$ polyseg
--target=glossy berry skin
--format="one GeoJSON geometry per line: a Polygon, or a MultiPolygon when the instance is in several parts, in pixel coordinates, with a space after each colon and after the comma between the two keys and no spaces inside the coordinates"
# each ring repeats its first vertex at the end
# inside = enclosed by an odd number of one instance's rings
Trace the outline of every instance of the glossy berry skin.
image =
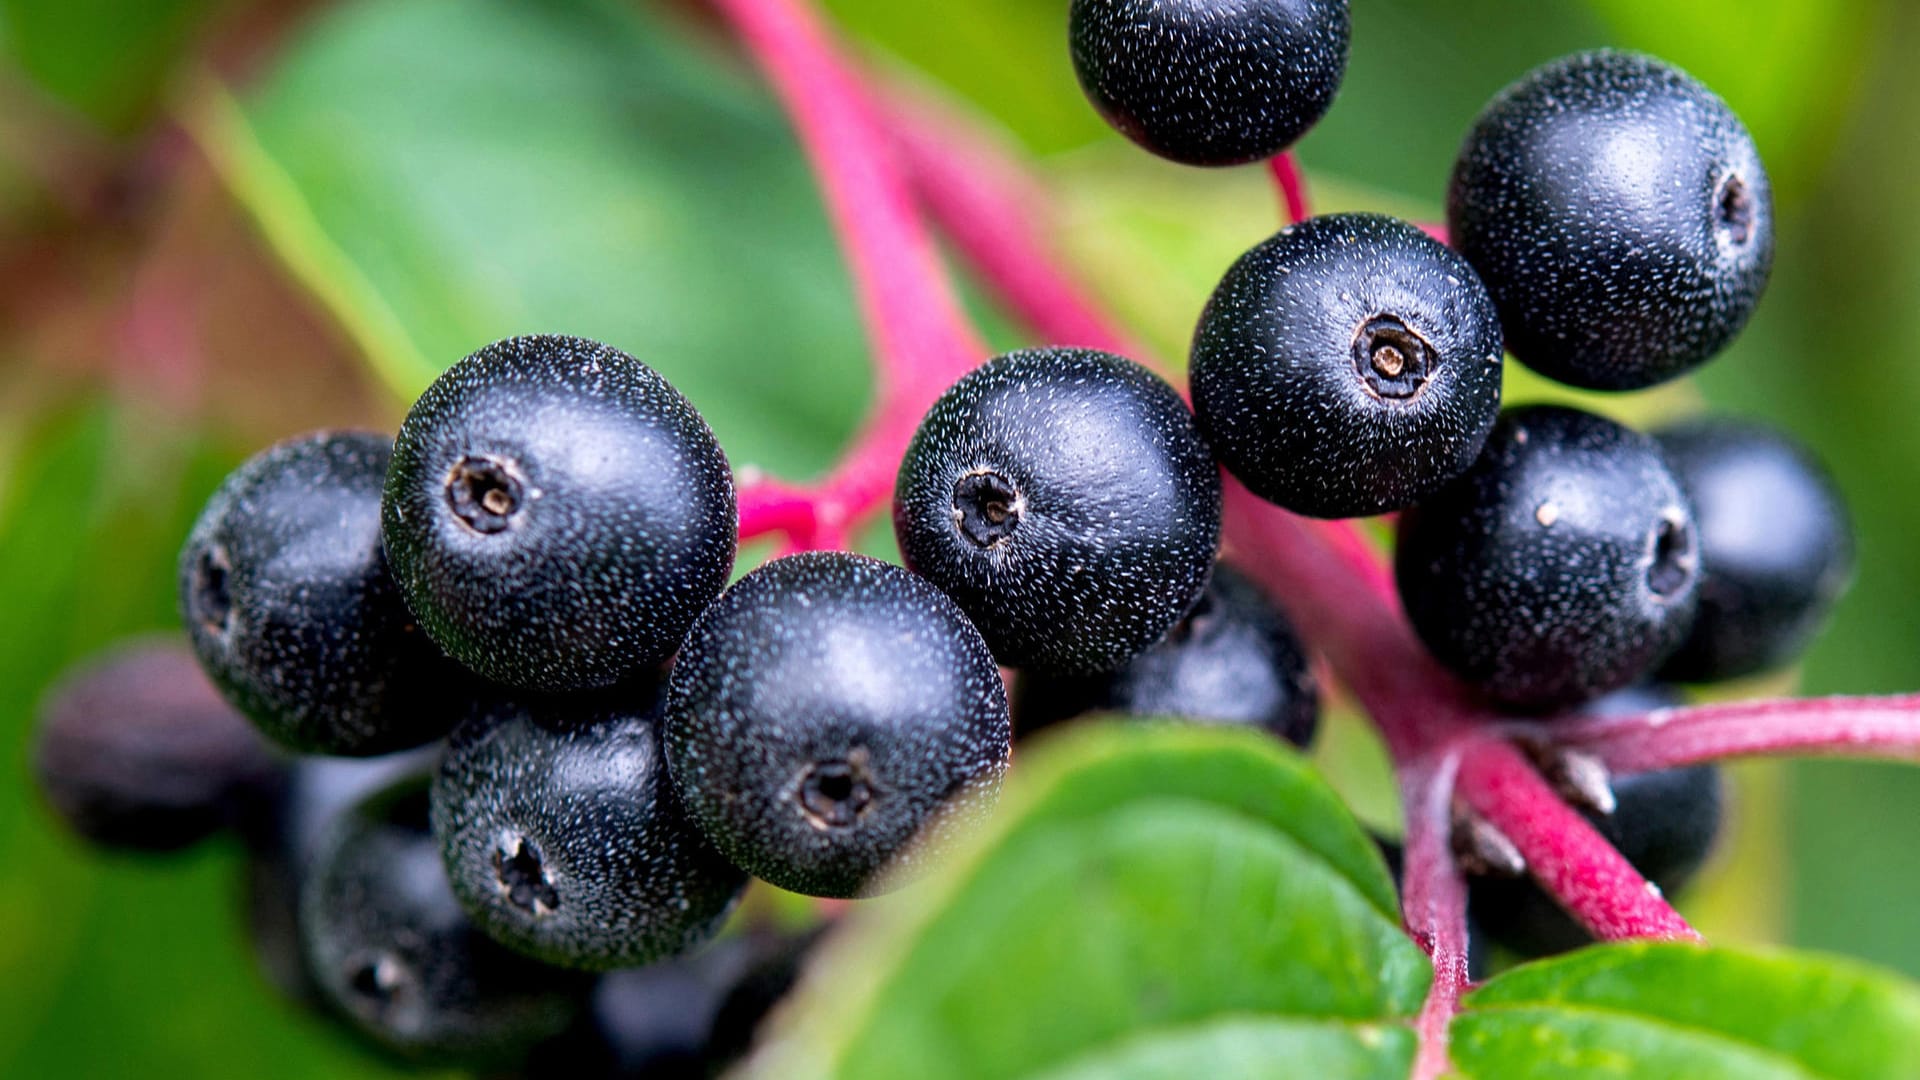
{"type": "MultiPolygon", "coordinates": [[[[1670,896],[1686,886],[1705,862],[1721,829],[1724,812],[1723,782],[1717,767],[1701,765],[1614,778],[1612,786],[1617,805],[1613,813],[1604,817],[1586,810],[1586,816],[1638,871],[1670,896]]],[[[1549,955],[1591,944],[1592,937],[1530,879],[1486,875],[1469,877],[1469,912],[1488,937],[1524,959],[1549,955]]],[[[1634,715],[1682,703],[1670,689],[1642,685],[1599,698],[1578,711],[1589,716],[1634,715]]]]}
{"type": "Polygon", "coordinates": [[[1331,105],[1346,69],[1351,23],[1347,0],[1073,0],[1070,17],[1071,52],[1076,74],[1090,101],[1109,123],[1145,149],[1180,163],[1208,166],[1239,164],[1273,156],[1290,146],[1320,119],[1331,105]]]}
{"type": "Polygon", "coordinates": [[[1479,277],[1463,259],[1410,224],[1374,213],[1326,215],[1288,228],[1244,254],[1224,276],[1201,316],[1193,344],[1190,378],[1198,426],[1222,463],[1256,495],[1298,513],[1327,519],[1396,511],[1429,494],[1470,466],[1500,410],[1502,365],[1501,326],[1479,277]]]}
{"type": "Polygon", "coordinates": [[[371,796],[337,821],[316,855],[300,899],[301,928],[308,964],[327,1003],[370,1040],[401,1057],[427,1064],[497,1066],[564,1030],[577,1014],[590,983],[582,977],[520,957],[487,938],[467,918],[449,886],[428,821],[426,786],[417,781],[404,781],[371,796]]]}
{"type": "Polygon", "coordinates": [[[1498,421],[1479,459],[1467,473],[1401,517],[1395,572],[1407,614],[1427,647],[1446,667],[1496,701],[1530,711],[1569,706],[1641,679],[1683,640],[1695,610],[1699,572],[1697,532],[1690,503],[1653,440],[1601,417],[1567,408],[1541,406],[1512,410],[1498,421]]]}
{"type": "Polygon", "coordinates": [[[220,696],[185,645],[165,638],[126,644],[90,660],[63,676],[41,703],[33,757],[34,778],[46,802],[75,833],[95,845],[128,850],[170,851],[192,846],[231,823],[241,813],[246,791],[269,782],[280,768],[277,758],[249,722],[220,696]]]}
{"type": "Polygon", "coordinates": [[[500,942],[550,964],[597,970],[635,966],[683,951],[713,936],[746,883],[746,875],[727,862],[687,818],[668,780],[660,739],[660,691],[614,693],[578,698],[493,703],[455,729],[433,786],[433,831],[441,838],[452,886],[476,922],[500,942]]]}
{"type": "Polygon", "coordinates": [[[1704,682],[1749,675],[1786,665],[1804,650],[1852,579],[1855,557],[1855,541],[1845,502],[1830,476],[1808,450],[1782,432],[1760,424],[1729,419],[1686,422],[1656,435],[1694,504],[1700,534],[1702,574],[1699,609],[1688,637],[1662,667],[1660,677],[1673,681],[1704,682]]]}
{"type": "Polygon", "coordinates": [[[958,811],[975,809],[996,793],[1011,751],[1005,690],[986,644],[959,608],[926,581],[896,566],[845,553],[808,553],[774,560],[737,581],[697,623],[672,671],[666,733],[671,776],[692,817],[733,863],[783,889],[825,897],[870,895],[898,882],[898,873],[877,881],[880,872],[902,868],[921,852],[914,840],[958,811]]]}
{"type": "Polygon", "coordinates": [[[656,666],[673,653],[696,616],[727,582],[736,544],[737,510],[729,463],[712,433],[690,403],[650,368],[615,348],[578,338],[534,335],[498,342],[461,361],[435,381],[413,407],[399,432],[383,510],[388,555],[410,606],[446,652],[489,679],[511,686],[551,691],[606,687],[656,666]]]}
{"type": "Polygon", "coordinates": [[[1573,385],[1606,390],[1630,390],[1672,379],[1721,351],[1744,326],[1762,294],[1771,269],[1774,241],[1770,184],[1750,135],[1718,96],[1677,68],[1645,55],[1601,50],[1558,59],[1526,75],[1490,102],[1465,140],[1448,192],[1448,221],[1452,244],[1477,268],[1498,305],[1509,351],[1537,372],[1573,385]]]}
{"type": "Polygon", "coordinates": [[[225,480],[200,514],[181,553],[178,572],[179,604],[193,650],[216,687],[271,738],[291,750],[342,755],[383,754],[444,735],[452,716],[435,704],[452,668],[419,630],[387,570],[380,534],[380,498],[390,456],[389,440],[373,433],[324,431],[281,442],[251,458],[225,480]]]}
{"type": "Polygon", "coordinates": [[[900,465],[894,499],[895,530],[904,562],[960,604],[1005,666],[1059,673],[1112,671],[1162,638],[1197,600],[1214,560],[1220,532],[1221,492],[1218,470],[1184,402],[1168,384],[1130,360],[1090,350],[1055,348],[1018,351],[996,358],[957,381],[926,414],[900,465]]]}
{"type": "Polygon", "coordinates": [[[1202,597],[1167,637],[1116,672],[1087,676],[1022,675],[1016,684],[1013,714],[1020,736],[1087,713],[1102,712],[1141,717],[1182,717],[1201,722],[1253,726],[1303,747],[1310,743],[1318,725],[1318,691],[1304,649],[1290,622],[1255,584],[1224,563],[1217,566],[1202,597]]]}

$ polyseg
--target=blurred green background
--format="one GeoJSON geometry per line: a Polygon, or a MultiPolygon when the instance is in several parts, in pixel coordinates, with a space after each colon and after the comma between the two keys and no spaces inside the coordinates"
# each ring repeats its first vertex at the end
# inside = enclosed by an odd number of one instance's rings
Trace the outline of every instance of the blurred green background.
{"type": "MultiPolygon", "coordinates": [[[[768,96],[710,29],[697,1],[531,0],[0,0],[0,769],[0,1076],[342,1075],[382,1068],[274,1000],[253,969],[237,916],[239,854],[221,847],[169,861],[92,856],[60,832],[36,800],[26,771],[36,697],[65,664],[121,636],[172,625],[172,558],[192,516],[225,469],[270,440],[324,424],[388,427],[432,373],[487,341],[516,332],[562,331],[609,339],[665,371],[709,416],[735,460],[799,479],[825,468],[869,397],[864,345],[840,262],[799,153],[768,96]]],[[[1684,65],[1727,98],[1754,131],[1777,184],[1780,237],[1774,284],[1750,331],[1692,385],[1605,402],[1638,420],[1707,405],[1772,418],[1816,446],[1853,500],[1863,544],[1859,583],[1798,677],[1805,692],[1880,692],[1919,688],[1920,427],[1911,419],[1920,373],[1902,336],[1920,293],[1920,5],[1887,0],[1355,0],[1353,61],[1337,107],[1300,148],[1319,204],[1435,218],[1455,145],[1485,98],[1532,65],[1574,49],[1608,43],[1645,49],[1684,65]]],[[[1054,200],[1041,219],[1147,341],[1176,358],[1200,303],[1229,260],[1273,228],[1274,200],[1256,169],[1201,173],[1155,162],[1109,135],[1078,95],[1065,55],[1065,0],[828,0],[827,7],[885,76],[968,104],[1032,157],[1054,200]]],[[[1721,862],[1685,907],[1710,935],[1836,949],[1919,975],[1919,771],[1824,762],[1740,767],[1738,816],[1721,862]]],[[[1322,757],[1365,814],[1389,813],[1364,734],[1338,724],[1322,757]]],[[[1001,344],[1025,340],[983,308],[1001,344]]],[[[1515,398],[1553,392],[1517,375],[1515,398]]]]}

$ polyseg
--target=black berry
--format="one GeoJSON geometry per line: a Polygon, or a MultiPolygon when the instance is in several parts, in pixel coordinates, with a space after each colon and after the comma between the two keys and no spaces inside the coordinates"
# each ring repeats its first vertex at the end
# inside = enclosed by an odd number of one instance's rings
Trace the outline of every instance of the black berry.
{"type": "Polygon", "coordinates": [[[894,526],[905,563],[952,597],[976,624],[1002,665],[1065,673],[1112,670],[1161,639],[1199,597],[1212,563],[1219,539],[1221,494],[1218,470],[1185,404],[1171,387],[1136,363],[1096,351],[1058,348],[1017,351],[990,361],[953,385],[927,413],[902,462],[895,491],[894,526]]]}
{"type": "Polygon", "coordinates": [[[248,789],[243,819],[237,823],[248,852],[244,883],[247,929],[257,965],[268,981],[290,1001],[316,1007],[323,1000],[317,981],[309,969],[299,934],[298,903],[308,872],[336,823],[364,799],[407,778],[425,784],[439,756],[437,745],[378,757],[360,758],[301,757],[287,764],[271,782],[248,789]]]}
{"type": "Polygon", "coordinates": [[[301,924],[308,962],[325,1000],[370,1040],[405,1058],[428,1063],[499,1066],[565,1029],[577,1014],[589,983],[581,977],[519,956],[491,941],[469,921],[449,886],[429,824],[427,787],[415,779],[380,791],[336,821],[312,866],[301,896],[301,924]]]}
{"type": "Polygon", "coordinates": [[[471,669],[504,684],[544,691],[606,687],[657,666],[675,651],[691,622],[727,581],[735,549],[737,517],[730,467],[716,439],[691,404],[650,368],[614,348],[577,338],[537,335],[498,342],[452,366],[412,407],[396,442],[384,509],[386,548],[407,601],[436,642],[471,669]]]}
{"type": "Polygon", "coordinates": [[[126,645],[91,660],[64,676],[41,703],[33,763],[35,780],[47,802],[71,829],[86,840],[106,847],[155,851],[177,850],[199,842],[235,820],[245,792],[271,780],[281,766],[250,723],[220,696],[187,648],[172,641],[156,640],[126,645]]]}
{"type": "Polygon", "coordinates": [[[1709,420],[1685,423],[1656,436],[1694,505],[1700,539],[1702,575],[1699,608],[1689,635],[1660,671],[1662,679],[1701,682],[1749,675],[1787,664],[1805,648],[1851,580],[1856,549],[1845,502],[1827,472],[1805,448],[1780,431],[1748,421],[1709,420]]]}
{"type": "Polygon", "coordinates": [[[901,568],[856,555],[819,553],[786,557],[766,564],[732,586],[697,623],[672,673],[666,738],[672,777],[692,816],[727,856],[744,869],[786,890],[841,898],[875,891],[877,873],[901,861],[913,840],[956,808],[996,791],[1009,757],[1010,729],[1004,688],[986,644],[959,608],[928,583],[901,568]]]}
{"type": "Polygon", "coordinates": [[[1495,97],[1466,138],[1449,187],[1448,218],[1453,243],[1479,271],[1499,308],[1508,348],[1521,362],[1554,379],[1589,388],[1619,390],[1648,386],[1679,375],[1722,350],[1746,324],[1767,282],[1773,254],[1773,214],[1769,181],[1750,135],[1718,96],[1680,70],[1649,56],[1602,50],[1560,59],[1530,73],[1495,97]]]}
{"type": "Polygon", "coordinates": [[[433,820],[456,892],[475,920],[494,938],[552,964],[594,969],[634,966],[680,952],[713,935],[747,881],[688,821],[667,777],[660,741],[660,692],[492,703],[455,729],[433,787],[433,820]]]}
{"type": "Polygon", "coordinates": [[[1654,440],[1600,417],[1563,407],[1541,406],[1510,411],[1497,423],[1480,457],[1467,473],[1401,517],[1395,570],[1406,612],[1429,650],[1456,674],[1498,701],[1531,710],[1568,706],[1639,680],[1680,643],[1694,614],[1699,576],[1699,544],[1691,506],[1654,440]]]}
{"type": "Polygon", "coordinates": [[[453,669],[420,631],[390,576],[381,550],[380,501],[390,456],[389,440],[367,432],[321,432],[279,443],[249,460],[222,483],[193,527],[179,563],[179,604],[195,653],[221,692],[275,741],[298,751],[355,755],[381,754],[443,736],[455,714],[440,704],[453,669]]]}
{"type": "Polygon", "coordinates": [[[1201,316],[1192,349],[1191,383],[1198,426],[1225,467],[1260,497],[1299,513],[1332,519],[1401,510],[1470,466],[1500,410],[1502,361],[1500,325],[1481,279],[1463,259],[1410,224],[1377,214],[1338,214],[1289,227],[1246,253],[1226,274],[1201,316]]]}
{"type": "MultiPolygon", "coordinates": [[[[1676,893],[1691,881],[1710,853],[1723,821],[1723,783],[1717,768],[1703,765],[1614,778],[1612,786],[1617,808],[1607,817],[1585,810],[1586,816],[1638,871],[1666,893],[1676,893]]],[[[1469,878],[1469,912],[1489,938],[1521,957],[1532,958],[1566,951],[1591,943],[1592,937],[1529,878],[1479,875],[1469,878]]],[[[1582,714],[1597,716],[1636,714],[1681,703],[1666,688],[1641,686],[1601,697],[1581,709],[1582,714]]]]}
{"type": "Polygon", "coordinates": [[[1233,165],[1272,156],[1291,145],[1320,119],[1331,105],[1345,72],[1350,32],[1347,0],[1073,0],[1070,17],[1070,44],[1075,70],[1090,101],[1112,125],[1148,151],[1191,165],[1233,165]]]}
{"type": "Polygon", "coordinates": [[[1114,673],[1086,676],[1022,675],[1016,684],[1013,715],[1021,736],[1086,713],[1106,712],[1143,717],[1182,717],[1204,722],[1256,726],[1302,747],[1310,744],[1318,723],[1318,692],[1304,649],[1286,617],[1256,585],[1225,564],[1220,564],[1197,604],[1166,638],[1114,673]]]}

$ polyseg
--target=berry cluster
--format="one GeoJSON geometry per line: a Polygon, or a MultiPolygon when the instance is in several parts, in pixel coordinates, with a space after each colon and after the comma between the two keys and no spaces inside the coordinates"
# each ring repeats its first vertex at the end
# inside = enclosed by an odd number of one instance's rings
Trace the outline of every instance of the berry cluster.
{"type": "MultiPolygon", "coordinates": [[[[1514,725],[1661,707],[1676,684],[1726,680],[1783,665],[1806,645],[1851,575],[1852,543],[1843,504],[1817,463],[1786,436],[1746,422],[1691,422],[1648,435],[1570,407],[1500,408],[1505,354],[1573,386],[1619,390],[1654,385],[1708,360],[1740,331],[1765,285],[1773,241],[1768,179],[1740,122],[1705,87],[1653,58],[1603,50],[1548,64],[1500,94],[1467,136],[1447,199],[1450,246],[1410,222],[1343,213],[1294,222],[1235,262],[1199,316],[1190,359],[1192,403],[1141,363],[1090,348],[1028,348],[986,361],[941,392],[896,456],[891,515],[905,568],[840,551],[787,553],[732,581],[743,501],[724,450],[692,404],[647,365],[606,344],[555,335],[505,339],[454,364],[416,401],[395,437],[330,430],[283,442],[243,464],[209,501],[180,555],[179,605],[203,679],[174,651],[146,648],[80,673],[49,700],[39,763],[48,797],[82,833],[108,845],[170,849],[234,824],[254,847],[254,915],[264,957],[291,994],[326,1006],[380,1044],[421,1062],[632,1067],[664,1049],[711,1063],[740,1052],[755,1021],[791,979],[805,940],[747,935],[704,950],[752,877],[815,897],[866,897],[904,882],[954,825],[988,808],[1021,735],[1091,712],[1247,725],[1305,747],[1317,728],[1320,691],[1305,648],[1276,600],[1222,558],[1224,472],[1265,502],[1313,519],[1400,513],[1394,571],[1406,616],[1433,660],[1514,725]]],[[[1327,111],[1344,73],[1349,13],[1340,0],[1074,0],[1071,56],[1094,105],[1147,149],[1190,164],[1228,164],[1279,155],[1327,111]]],[[[1610,779],[1590,762],[1542,752],[1542,765],[1644,876],[1675,889],[1701,865],[1720,823],[1720,778],[1710,766],[1610,779]]],[[[1492,833],[1465,831],[1475,925],[1518,955],[1541,955],[1586,939],[1492,833]]]]}

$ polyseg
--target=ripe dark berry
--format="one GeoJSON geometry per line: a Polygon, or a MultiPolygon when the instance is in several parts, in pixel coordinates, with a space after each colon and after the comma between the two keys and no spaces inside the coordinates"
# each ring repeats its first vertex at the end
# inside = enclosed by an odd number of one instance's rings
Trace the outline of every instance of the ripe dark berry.
{"type": "Polygon", "coordinates": [[[1244,254],[1226,274],[1201,316],[1192,349],[1191,383],[1198,426],[1225,467],[1260,497],[1298,513],[1329,518],[1362,516],[1403,509],[1469,467],[1499,412],[1503,363],[1500,326],[1481,280],[1463,259],[1410,224],[1377,214],[1340,214],[1320,217],[1288,228],[1244,254]]]}
{"type": "Polygon", "coordinates": [[[737,512],[729,464],[712,433],[690,403],[653,370],[617,349],[577,338],[534,335],[499,342],[459,362],[433,383],[402,423],[386,493],[384,524],[388,555],[408,602],[434,640],[463,664],[500,683],[543,691],[606,687],[658,665],[674,652],[693,620],[727,582],[736,546],[737,512]]]}
{"type": "Polygon", "coordinates": [[[301,757],[287,764],[272,781],[248,791],[245,816],[237,824],[248,851],[245,879],[247,928],[256,963],[267,980],[290,1001],[315,1007],[323,1001],[318,983],[309,969],[299,934],[298,902],[309,871],[336,823],[368,796],[408,778],[425,785],[438,758],[438,745],[378,757],[360,758],[301,757]]]}
{"type": "Polygon", "coordinates": [[[583,977],[522,958],[488,939],[467,918],[449,886],[428,821],[427,789],[419,781],[404,781],[373,796],[338,820],[315,859],[301,897],[301,926],[309,965],[327,1002],[372,1041],[405,1058],[433,1064],[472,1064],[496,1067],[566,1028],[578,1011],[589,984],[583,977]]]}
{"type": "Polygon", "coordinates": [[[746,883],[746,875],[725,861],[686,817],[668,779],[660,741],[660,691],[490,704],[455,730],[433,786],[433,830],[441,838],[454,889],[475,920],[498,941],[550,963],[593,970],[634,966],[682,951],[712,936],[746,883]]]}
{"type": "Polygon", "coordinates": [[[1063,673],[1111,671],[1162,638],[1197,600],[1213,561],[1219,538],[1221,498],[1218,470],[1177,392],[1140,365],[1109,354],[1077,349],[1034,349],[998,357],[960,379],[929,410],[902,461],[895,491],[895,530],[905,563],[954,599],[978,627],[1002,665],[1063,673]]]}
{"type": "Polygon", "coordinates": [[[1563,58],[1531,72],[1493,99],[1466,139],[1449,186],[1448,219],[1452,242],[1479,271],[1499,308],[1508,348],[1523,363],[1552,378],[1586,388],[1622,390],[1648,386],[1677,376],[1721,351],[1746,324],[1769,278],[1774,243],[1770,184],[1751,137],[1728,107],[1704,86],[1668,63],[1637,54],[1599,50],[1563,58]]]}
{"type": "Polygon", "coordinates": [[[1345,72],[1350,32],[1347,0],[1073,0],[1070,18],[1071,51],[1076,72],[1089,100],[1114,127],[1151,152],[1191,165],[1233,165],[1273,156],[1291,145],[1321,118],[1331,104],[1345,72]]]}
{"type": "Polygon", "coordinates": [[[1845,503],[1834,483],[1810,452],[1782,432],[1750,422],[1711,420],[1686,423],[1658,434],[1657,438],[1694,505],[1700,539],[1702,575],[1699,608],[1689,635],[1661,669],[1661,677],[1673,681],[1704,682],[1752,674],[1787,664],[1805,648],[1853,577],[1855,543],[1845,503]]]}
{"type": "Polygon", "coordinates": [[[815,895],[845,897],[873,892],[876,874],[902,860],[912,841],[955,809],[996,791],[1011,750],[1005,690],[986,644],[958,607],[924,580],[896,566],[839,552],[777,558],[736,582],[698,621],[672,671],[666,738],[672,777],[693,818],[735,864],[781,888],[815,895]]]}
{"type": "Polygon", "coordinates": [[[1286,616],[1254,584],[1225,564],[1220,564],[1197,604],[1165,639],[1116,672],[1089,676],[1022,675],[1017,683],[1013,714],[1020,735],[1090,712],[1108,712],[1141,717],[1185,717],[1204,722],[1257,726],[1302,747],[1310,744],[1318,723],[1318,693],[1304,650],[1286,616]]]}
{"type": "Polygon", "coordinates": [[[275,741],[298,751],[347,755],[380,754],[430,741],[444,734],[455,715],[438,704],[453,670],[416,625],[390,575],[382,551],[379,504],[392,449],[386,437],[362,432],[320,432],[279,443],[249,460],[221,484],[192,529],[179,563],[179,604],[195,653],[221,692],[275,741]]]}
{"type": "Polygon", "coordinates": [[[234,820],[244,792],[267,782],[279,769],[278,761],[253,727],[220,696],[187,648],[173,641],[155,640],[122,646],[66,674],[42,702],[33,762],[35,779],[44,797],[69,827],[88,841],[107,847],[156,851],[176,850],[199,842],[234,820]]]}
{"type": "Polygon", "coordinates": [[[1639,680],[1677,646],[1687,632],[1697,599],[1699,549],[1692,508],[1653,440],[1600,417],[1563,407],[1543,406],[1512,410],[1498,421],[1480,457],[1467,473],[1401,517],[1395,572],[1407,614],[1430,651],[1456,674],[1500,702],[1532,710],[1571,705],[1639,680]]]}
{"type": "MultiPolygon", "coordinates": [[[[1666,893],[1676,893],[1691,881],[1710,853],[1723,819],[1722,781],[1718,769],[1703,765],[1614,778],[1612,786],[1617,805],[1613,813],[1605,817],[1586,811],[1589,819],[1637,870],[1666,893]]],[[[1469,907],[1474,920],[1492,940],[1522,957],[1531,958],[1562,952],[1590,943],[1593,938],[1529,878],[1479,875],[1469,878],[1469,907]]],[[[1590,716],[1635,714],[1680,703],[1670,691],[1655,687],[1636,687],[1600,698],[1579,711],[1590,716]]]]}

